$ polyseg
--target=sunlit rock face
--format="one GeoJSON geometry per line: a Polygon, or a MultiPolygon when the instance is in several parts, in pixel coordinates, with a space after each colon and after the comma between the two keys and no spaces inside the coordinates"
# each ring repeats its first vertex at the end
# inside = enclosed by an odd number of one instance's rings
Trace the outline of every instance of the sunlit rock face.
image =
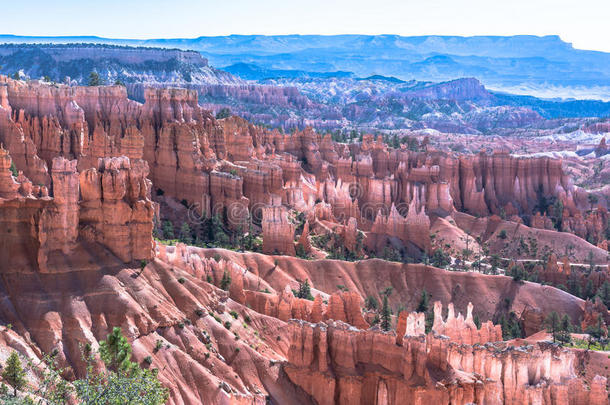
{"type": "MultiPolygon", "coordinates": [[[[607,404],[606,377],[596,376],[590,388],[576,376],[581,360],[572,351],[544,343],[516,348],[503,343],[469,344],[433,333],[425,335],[415,329],[416,335],[405,336],[398,345],[396,334],[357,330],[342,322],[330,322],[326,324],[310,324],[305,322],[291,321],[290,326],[292,337],[287,362],[283,368],[290,380],[310,395],[319,404],[354,403],[375,403],[390,404],[413,403],[466,404],[470,403],[499,404],[519,404],[528,403],[551,404],[586,403],[607,404]]],[[[449,318],[448,323],[457,319],[449,318]]]]}
{"type": "MultiPolygon", "coordinates": [[[[343,145],[310,129],[287,134],[258,127],[236,117],[217,120],[199,106],[194,90],[152,88],[143,92],[144,104],[129,100],[123,87],[67,87],[0,79],[0,311],[0,320],[14,328],[0,328],[0,350],[14,349],[34,360],[56,349],[61,366],[71,366],[70,379],[87,371],[78,348],[104,338],[113,326],[121,326],[134,348],[134,360],[142,363],[150,356],[162,382],[170,389],[170,404],[264,404],[268,397],[280,404],[360,403],[519,404],[607,404],[605,359],[544,343],[503,342],[500,327],[491,322],[509,290],[526,334],[539,332],[549,311],[556,310],[582,320],[583,327],[596,324],[602,311],[600,301],[586,303],[562,291],[533,283],[515,284],[509,277],[446,271],[422,264],[390,262],[378,259],[354,261],[297,259],[297,251],[319,255],[310,235],[334,235],[349,253],[384,250],[391,243],[422,253],[432,252],[432,221],[460,222],[464,229],[486,235],[511,227],[551,232],[548,217],[535,210],[541,197],[562,201],[563,229],[576,235],[603,233],[608,212],[592,208],[564,174],[560,161],[547,158],[518,158],[501,151],[461,157],[433,150],[420,152],[391,148],[369,135],[360,142],[343,145]],[[182,202],[188,215],[217,215],[229,227],[242,233],[251,220],[262,232],[262,254],[164,244],[152,240],[153,222],[159,210],[152,193],[182,202]],[[390,317],[394,332],[381,332],[373,311],[362,308],[369,297],[379,299],[390,284],[394,289],[390,305],[410,307],[390,317]],[[431,331],[426,334],[426,314],[410,312],[425,289],[435,298],[431,331]],[[531,227],[502,220],[500,216],[532,215],[531,227]],[[298,290],[307,281],[312,296],[299,298],[298,290]],[[477,328],[474,313],[484,321],[477,328]]],[[[562,257],[551,254],[539,269],[541,277],[561,282],[579,271],[562,257]]],[[[596,287],[606,279],[603,270],[589,276],[596,287]]]]}
{"type": "MultiPolygon", "coordinates": [[[[269,213],[266,224],[282,222],[270,213],[277,204],[300,211],[308,211],[319,201],[329,203],[336,221],[346,226],[350,217],[357,219],[358,229],[372,233],[367,240],[367,248],[380,251],[393,239],[410,248],[429,253],[431,248],[429,237],[430,215],[445,216],[456,210],[480,216],[504,213],[509,214],[535,215],[541,198],[561,200],[565,211],[564,230],[582,237],[592,235],[600,239],[604,215],[582,216],[582,199],[563,173],[561,160],[546,158],[517,158],[503,151],[458,157],[440,152],[417,152],[390,148],[380,139],[366,134],[360,143],[341,144],[310,129],[288,134],[255,126],[236,116],[217,120],[198,105],[196,90],[154,88],[142,89],[143,104],[128,99],[123,86],[75,87],[9,80],[3,77],[0,81],[0,140],[11,154],[17,168],[35,184],[50,187],[53,158],[60,157],[77,161],[78,172],[97,167],[99,158],[127,156],[132,162],[142,159],[148,163],[148,178],[152,181],[154,194],[165,194],[185,203],[200,215],[220,215],[234,229],[242,228],[249,215],[262,225],[264,209],[269,213]]],[[[280,231],[267,228],[268,239],[290,234],[288,227],[280,231]]],[[[533,227],[549,228],[549,221],[534,215],[533,227]]],[[[281,251],[292,255],[293,235],[281,251]]],[[[279,243],[267,241],[267,247],[279,243]]]]}

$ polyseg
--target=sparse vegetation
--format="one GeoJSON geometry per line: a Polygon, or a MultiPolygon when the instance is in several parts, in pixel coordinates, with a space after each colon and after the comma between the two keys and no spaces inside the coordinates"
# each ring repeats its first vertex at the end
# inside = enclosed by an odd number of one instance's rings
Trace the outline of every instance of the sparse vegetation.
{"type": "Polygon", "coordinates": [[[228,291],[229,288],[231,284],[231,277],[225,269],[223,276],[220,283],[220,288],[226,291],[228,291]]]}
{"type": "Polygon", "coordinates": [[[382,330],[387,331],[391,330],[391,311],[389,307],[388,299],[388,295],[384,293],[383,298],[383,305],[381,315],[381,325],[382,330]]]}
{"type": "Polygon", "coordinates": [[[88,85],[91,86],[99,86],[103,84],[103,80],[101,79],[99,75],[96,71],[92,71],[89,75],[88,81],[88,85]]]}
{"type": "Polygon", "coordinates": [[[218,111],[216,115],[216,119],[222,119],[229,118],[231,115],[231,110],[228,108],[224,107],[218,111]]]}
{"type": "Polygon", "coordinates": [[[311,289],[308,278],[304,282],[300,283],[299,284],[299,288],[297,291],[293,290],[295,297],[309,300],[313,301],[314,299],[313,295],[311,293],[311,289]]]}

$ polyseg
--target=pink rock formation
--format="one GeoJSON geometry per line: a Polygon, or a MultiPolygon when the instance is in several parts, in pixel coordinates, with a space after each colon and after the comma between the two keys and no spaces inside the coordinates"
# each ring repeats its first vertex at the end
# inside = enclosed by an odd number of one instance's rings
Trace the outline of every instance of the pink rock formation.
{"type": "Polygon", "coordinates": [[[148,166],[146,162],[141,160],[130,161],[127,157],[100,159],[98,168],[88,169],[80,174],[80,186],[82,198],[81,206],[80,221],[84,237],[93,242],[97,242],[106,246],[118,257],[125,262],[136,260],[150,259],[152,254],[152,243],[150,239],[154,209],[153,203],[149,200],[151,184],[146,177],[148,173],[148,166]]]}
{"type": "Polygon", "coordinates": [[[263,229],[263,252],[269,254],[282,254],[295,255],[294,238],[295,229],[294,224],[290,223],[287,216],[287,211],[285,207],[280,205],[272,205],[263,208],[262,231],[263,229]]]}
{"type": "Polygon", "coordinates": [[[0,196],[2,200],[2,215],[7,224],[5,239],[6,246],[14,246],[3,267],[5,271],[19,271],[25,267],[43,272],[61,271],[64,261],[57,254],[79,260],[82,255],[78,241],[79,237],[91,243],[98,243],[107,248],[125,263],[153,258],[152,221],[154,213],[154,205],[150,200],[150,181],[145,178],[148,171],[146,162],[140,160],[131,163],[127,157],[102,159],[99,169],[90,169],[78,174],[76,160],[69,161],[60,157],[54,158],[51,174],[52,196],[44,186],[35,186],[21,173],[17,182],[10,174],[11,160],[5,149],[0,149],[0,196]]]}
{"type": "Polygon", "coordinates": [[[485,346],[454,343],[446,338],[433,335],[403,338],[402,345],[396,345],[396,338],[390,334],[354,330],[339,321],[327,325],[314,325],[293,321],[290,325],[292,337],[288,360],[283,369],[290,380],[307,393],[319,404],[350,403],[382,403],[386,404],[419,403],[452,403],[521,404],[526,403],[553,404],[578,403],[605,404],[607,400],[603,387],[607,379],[598,375],[594,381],[595,388],[590,390],[575,374],[581,362],[574,352],[543,343],[519,348],[507,347],[505,343],[491,344],[485,346]]]}
{"type": "Polygon", "coordinates": [[[500,325],[495,325],[490,321],[483,323],[479,329],[475,324],[472,316],[473,304],[468,303],[466,319],[461,314],[455,315],[454,307],[451,302],[448,306],[448,312],[447,319],[443,322],[442,315],[442,304],[437,301],[434,305],[434,322],[431,330],[436,334],[446,336],[453,342],[461,343],[469,345],[478,344],[483,344],[489,342],[496,342],[502,340],[502,331],[500,325]]]}

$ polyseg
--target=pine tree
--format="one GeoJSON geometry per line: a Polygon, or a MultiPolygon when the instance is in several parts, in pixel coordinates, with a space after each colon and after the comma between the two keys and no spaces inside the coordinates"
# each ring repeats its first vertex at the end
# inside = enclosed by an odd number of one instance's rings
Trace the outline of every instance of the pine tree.
{"type": "Polygon", "coordinates": [[[102,82],[98,73],[94,71],[92,71],[89,76],[88,85],[91,86],[99,86],[103,83],[102,82]]]}
{"type": "Polygon", "coordinates": [[[593,283],[591,279],[590,278],[586,284],[583,294],[583,298],[585,299],[589,299],[593,297],[595,293],[593,283]]]}
{"type": "Polygon", "coordinates": [[[481,322],[479,316],[475,314],[473,318],[473,321],[478,330],[481,326],[481,322]]]}
{"type": "Polygon", "coordinates": [[[515,338],[521,338],[522,334],[520,325],[516,315],[512,310],[507,316],[502,314],[498,321],[501,326],[503,340],[509,340],[515,338]]]}
{"type": "Polygon", "coordinates": [[[499,322],[501,326],[503,340],[507,340],[510,339],[510,329],[506,318],[505,315],[501,315],[499,322]]]}
{"type": "Polygon", "coordinates": [[[558,336],[558,332],[560,331],[560,325],[561,323],[560,318],[557,312],[553,311],[547,316],[547,317],[545,321],[547,332],[551,333],[553,338],[553,343],[557,343],[556,342],[558,336]]]}
{"type": "Polygon", "coordinates": [[[589,336],[587,349],[590,349],[590,347],[593,342],[599,342],[603,339],[604,335],[604,328],[603,330],[604,323],[601,317],[602,316],[598,316],[598,320],[596,325],[587,327],[586,332],[589,336]]]}
{"type": "Polygon", "coordinates": [[[599,288],[596,295],[597,295],[606,306],[606,307],[610,309],[610,283],[606,280],[599,288]]]}
{"type": "Polygon", "coordinates": [[[570,315],[565,314],[561,319],[560,324],[560,330],[558,334],[558,340],[559,340],[561,344],[569,343],[571,340],[571,335],[572,327],[571,320],[569,316],[570,315]]]}
{"type": "Polygon", "coordinates": [[[167,240],[170,240],[175,238],[174,229],[174,227],[171,221],[167,220],[163,222],[162,229],[163,238],[167,240]]]}
{"type": "Polygon", "coordinates": [[[311,293],[311,288],[308,279],[306,279],[305,282],[299,284],[299,290],[297,293],[297,298],[312,300],[314,299],[311,293]]]}
{"type": "Polygon", "coordinates": [[[365,300],[365,308],[368,310],[377,310],[379,306],[379,304],[377,300],[372,296],[369,295],[365,300]]]}
{"type": "Polygon", "coordinates": [[[27,382],[25,378],[26,372],[22,366],[21,361],[17,352],[13,351],[9,357],[2,373],[2,377],[7,383],[13,387],[13,396],[17,396],[17,391],[21,389],[25,386],[27,382]]]}
{"type": "Polygon", "coordinates": [[[519,322],[513,312],[509,320],[509,328],[510,334],[511,339],[516,338],[521,338],[522,336],[521,328],[519,322]]]}
{"type": "Polygon", "coordinates": [[[392,294],[393,290],[393,288],[392,286],[388,286],[382,291],[382,295],[384,295],[388,297],[392,294]]]}
{"type": "Polygon", "coordinates": [[[210,219],[210,223],[208,228],[209,234],[209,240],[214,241],[221,246],[226,246],[229,242],[229,237],[225,231],[223,227],[222,219],[216,214],[210,219]]]}
{"type": "Polygon", "coordinates": [[[18,171],[14,163],[15,162],[11,162],[10,170],[13,177],[18,177],[18,171]]]}
{"type": "Polygon", "coordinates": [[[226,107],[223,107],[216,115],[216,119],[220,119],[229,118],[232,114],[230,109],[226,107]]]}
{"type": "Polygon", "coordinates": [[[107,337],[105,341],[100,342],[100,355],[102,359],[106,364],[108,368],[116,372],[129,372],[134,366],[130,359],[131,359],[132,349],[126,337],[123,336],[120,327],[114,327],[112,332],[107,337]]]}
{"type": "Polygon", "coordinates": [[[90,352],[85,354],[87,361],[87,374],[85,379],[77,380],[73,382],[76,395],[82,404],[136,404],[159,405],[166,403],[168,399],[168,391],[158,379],[158,369],[143,369],[137,364],[130,361],[132,350],[131,346],[127,340],[122,334],[120,328],[115,327],[105,340],[99,343],[99,353],[106,366],[108,371],[97,372],[93,366],[94,354],[90,352]]]}
{"type": "Polygon", "coordinates": [[[188,245],[192,245],[193,243],[192,232],[190,227],[187,222],[184,222],[181,227],[179,235],[179,240],[183,243],[184,243],[188,245]]]}
{"type": "Polygon", "coordinates": [[[383,305],[381,317],[381,328],[385,331],[389,331],[391,328],[391,313],[388,302],[388,295],[384,293],[383,298],[383,305]]]}
{"type": "Polygon", "coordinates": [[[573,295],[582,298],[580,282],[576,273],[571,273],[571,274],[568,279],[567,284],[568,292],[573,295]]]}
{"type": "Polygon", "coordinates": [[[220,287],[222,289],[226,291],[228,290],[231,284],[231,276],[227,273],[229,272],[225,271],[221,280],[220,287]]]}
{"type": "Polygon", "coordinates": [[[420,300],[418,306],[416,310],[418,312],[427,312],[429,308],[429,295],[425,289],[422,292],[420,300]]]}

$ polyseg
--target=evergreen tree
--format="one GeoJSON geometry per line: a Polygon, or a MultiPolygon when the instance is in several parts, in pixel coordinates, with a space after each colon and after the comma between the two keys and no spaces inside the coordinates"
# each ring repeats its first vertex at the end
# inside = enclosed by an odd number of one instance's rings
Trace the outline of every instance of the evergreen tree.
{"type": "Polygon", "coordinates": [[[218,214],[212,216],[209,222],[208,233],[209,240],[213,241],[219,245],[224,246],[229,243],[229,235],[225,231],[221,220],[218,214]]]}
{"type": "Polygon", "coordinates": [[[365,300],[365,308],[368,310],[377,310],[379,306],[379,304],[377,300],[372,296],[369,295],[365,300]]]}
{"type": "Polygon", "coordinates": [[[179,235],[179,240],[183,243],[184,243],[188,245],[192,245],[193,243],[192,232],[190,227],[187,222],[184,222],[181,227],[179,235]]]}
{"type": "Polygon", "coordinates": [[[589,194],[588,196],[588,200],[591,206],[591,210],[593,210],[595,204],[597,204],[599,200],[598,196],[593,194],[589,194]]]}
{"type": "Polygon", "coordinates": [[[557,312],[553,311],[547,316],[545,321],[547,332],[551,333],[553,338],[553,343],[557,343],[556,342],[561,325],[561,321],[559,316],[557,312]]]}
{"type": "Polygon", "coordinates": [[[597,292],[596,296],[600,298],[603,303],[605,304],[608,309],[610,309],[610,283],[606,280],[599,288],[597,292]]]}
{"type": "Polygon", "coordinates": [[[385,331],[389,331],[391,328],[391,313],[388,302],[388,295],[384,294],[383,297],[383,306],[381,316],[381,328],[385,331]]]}
{"type": "Polygon", "coordinates": [[[250,251],[254,250],[254,230],[253,225],[252,218],[250,214],[249,213],[247,218],[248,226],[248,231],[247,235],[245,239],[245,250],[249,250],[250,251]]]}
{"type": "Polygon", "coordinates": [[[516,265],[513,265],[509,271],[509,275],[513,278],[513,280],[519,283],[523,283],[523,281],[527,279],[527,274],[525,270],[525,269],[520,266],[516,265]]]}
{"type": "Polygon", "coordinates": [[[114,327],[112,332],[107,337],[105,341],[100,342],[100,356],[110,370],[117,372],[121,371],[126,372],[130,371],[133,366],[131,359],[132,350],[131,346],[127,340],[122,334],[120,327],[114,327]]]}
{"type": "Polygon", "coordinates": [[[563,202],[559,199],[557,199],[553,205],[553,210],[555,217],[555,225],[557,230],[561,231],[562,227],[563,210],[564,210],[563,202]]]}
{"type": "Polygon", "coordinates": [[[561,344],[565,344],[571,342],[571,336],[572,326],[570,316],[566,314],[561,318],[560,325],[560,330],[558,334],[557,338],[561,344]]]}
{"type": "Polygon", "coordinates": [[[103,84],[101,79],[98,73],[94,71],[92,71],[89,76],[88,83],[89,86],[99,86],[103,84]]]}
{"type": "Polygon", "coordinates": [[[509,325],[507,320],[504,314],[502,314],[500,318],[499,323],[501,325],[502,335],[503,340],[508,340],[511,338],[509,325]]]}
{"type": "Polygon", "coordinates": [[[595,269],[594,256],[593,251],[589,251],[587,258],[587,261],[589,265],[589,273],[592,273],[595,269]]]}
{"type": "Polygon", "coordinates": [[[86,378],[70,383],[62,377],[66,370],[57,368],[53,355],[45,355],[43,359],[45,367],[36,367],[40,382],[34,389],[26,391],[25,371],[16,352],[10,356],[1,377],[13,387],[13,396],[8,396],[8,388],[4,383],[0,385],[0,403],[8,405],[32,405],[36,404],[59,405],[73,402],[84,405],[162,405],[168,401],[168,391],[158,379],[158,369],[143,369],[129,360],[132,351],[130,345],[122,335],[119,328],[114,328],[106,341],[101,341],[99,353],[107,368],[99,370],[89,344],[84,348],[84,354],[87,366],[86,378]],[[17,390],[22,390],[24,395],[17,396],[17,390]],[[30,395],[34,396],[35,400],[30,395]]]}
{"type": "Polygon", "coordinates": [[[227,273],[229,272],[225,271],[221,280],[220,287],[222,289],[226,291],[228,291],[229,288],[231,284],[231,276],[227,273]]]}
{"type": "Polygon", "coordinates": [[[602,316],[598,316],[598,320],[596,324],[592,326],[587,327],[586,332],[589,336],[587,349],[590,349],[591,344],[594,342],[601,342],[604,338],[604,323],[601,317],[602,316]]]}
{"type": "Polygon", "coordinates": [[[25,387],[27,382],[25,378],[26,372],[21,363],[21,361],[17,352],[13,351],[9,357],[8,356],[7,362],[2,372],[2,377],[9,385],[13,387],[13,396],[17,396],[17,391],[25,387]]]}
{"type": "Polygon", "coordinates": [[[382,295],[384,295],[388,297],[392,294],[393,290],[393,288],[392,286],[388,286],[382,291],[382,295]]]}
{"type": "Polygon", "coordinates": [[[175,238],[174,229],[174,227],[171,221],[167,220],[163,222],[162,228],[163,238],[167,240],[170,240],[175,238]]]}
{"type": "Polygon", "coordinates": [[[418,312],[427,312],[429,308],[429,295],[425,289],[422,292],[420,300],[416,310],[418,312]]]}
{"type": "Polygon", "coordinates": [[[431,264],[436,267],[440,268],[444,268],[451,263],[451,259],[449,255],[439,248],[438,248],[436,249],[435,249],[430,260],[431,264]]]}
{"type": "Polygon", "coordinates": [[[571,273],[568,279],[567,284],[567,288],[569,293],[575,296],[582,298],[582,295],[580,283],[579,279],[576,273],[571,273]]]}
{"type": "Polygon", "coordinates": [[[299,289],[297,293],[297,298],[307,299],[309,300],[313,300],[314,298],[311,293],[311,288],[308,279],[306,279],[304,283],[299,283],[299,289]]]}
{"type": "Polygon", "coordinates": [[[81,403],[87,405],[99,404],[110,405],[138,405],[142,404],[153,405],[162,405],[168,400],[168,391],[158,380],[158,369],[149,370],[140,368],[136,363],[132,363],[129,359],[132,351],[131,346],[121,332],[120,328],[115,327],[112,332],[105,341],[100,342],[100,348],[99,353],[109,371],[97,372],[93,368],[94,358],[93,353],[86,354],[87,360],[87,374],[85,379],[75,381],[74,385],[77,396],[81,403]]]}
{"type": "Polygon", "coordinates": [[[14,73],[13,78],[13,79],[18,80],[20,80],[20,74],[18,71],[14,73]]]}
{"type": "Polygon", "coordinates": [[[593,283],[591,279],[589,279],[586,284],[585,287],[583,294],[583,298],[585,299],[589,299],[593,297],[595,293],[593,283]]]}
{"type": "Polygon", "coordinates": [[[479,316],[475,314],[473,318],[473,321],[478,330],[481,326],[481,322],[479,316]]]}
{"type": "Polygon", "coordinates": [[[13,177],[18,177],[18,171],[14,163],[15,162],[11,162],[10,170],[13,177]]]}
{"type": "Polygon", "coordinates": [[[508,323],[509,325],[509,329],[510,337],[511,339],[518,338],[522,338],[522,333],[520,325],[515,313],[511,312],[508,323]]]}
{"type": "Polygon", "coordinates": [[[218,111],[218,112],[216,115],[216,119],[220,119],[229,118],[231,115],[231,111],[230,109],[225,107],[218,111]]]}

